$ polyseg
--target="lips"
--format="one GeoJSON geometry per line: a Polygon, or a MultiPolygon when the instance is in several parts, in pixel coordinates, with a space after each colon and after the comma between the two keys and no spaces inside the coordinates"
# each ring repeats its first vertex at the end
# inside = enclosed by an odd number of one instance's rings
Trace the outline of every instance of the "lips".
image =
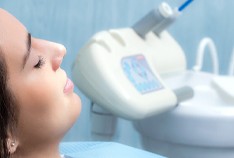
{"type": "Polygon", "coordinates": [[[73,92],[74,86],[73,82],[72,82],[68,77],[65,85],[64,88],[64,93],[66,93],[73,92]]]}

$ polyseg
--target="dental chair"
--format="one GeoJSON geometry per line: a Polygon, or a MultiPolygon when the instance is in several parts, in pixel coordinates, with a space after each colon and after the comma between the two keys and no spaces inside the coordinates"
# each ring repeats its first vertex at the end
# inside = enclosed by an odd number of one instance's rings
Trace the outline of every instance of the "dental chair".
{"type": "Polygon", "coordinates": [[[200,65],[196,66],[194,70],[187,70],[186,65],[186,60],[183,49],[177,42],[165,29],[168,26],[173,23],[179,14],[178,10],[185,8],[183,7],[192,1],[188,1],[177,10],[171,10],[170,6],[164,3],[150,13],[131,28],[115,29],[100,32],[93,36],[89,42],[81,49],[73,66],[73,78],[75,83],[83,93],[87,96],[94,102],[96,107],[92,108],[92,112],[95,117],[94,121],[98,122],[101,128],[92,130],[101,135],[110,135],[114,120],[110,114],[127,119],[133,122],[134,126],[139,133],[141,138],[142,145],[144,149],[167,157],[180,158],[234,158],[234,111],[233,78],[227,78],[223,76],[219,76],[216,68],[214,73],[208,73],[200,71],[200,65]]]}
{"type": "Polygon", "coordinates": [[[76,143],[71,142],[67,143],[62,143],[60,146],[60,152],[64,155],[61,155],[65,158],[164,158],[164,157],[145,151],[134,148],[124,145],[118,143],[110,142],[82,142],[76,143]]]}

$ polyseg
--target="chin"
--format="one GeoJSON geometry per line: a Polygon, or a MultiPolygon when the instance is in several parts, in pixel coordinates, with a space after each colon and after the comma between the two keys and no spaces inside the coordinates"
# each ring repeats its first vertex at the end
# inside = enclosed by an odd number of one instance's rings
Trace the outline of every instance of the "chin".
{"type": "Polygon", "coordinates": [[[75,93],[73,93],[73,99],[71,105],[72,103],[71,107],[72,105],[71,113],[72,111],[72,118],[73,116],[72,120],[74,120],[74,122],[77,120],[80,114],[82,106],[81,100],[79,96],[75,93]]]}
{"type": "Polygon", "coordinates": [[[77,120],[80,114],[81,110],[81,101],[79,97],[79,96],[74,93],[72,96],[72,98],[68,104],[67,103],[67,108],[69,109],[66,114],[65,116],[67,117],[63,117],[64,121],[65,122],[61,121],[60,123],[58,129],[59,127],[62,132],[61,135],[62,137],[70,130],[77,120]],[[61,123],[62,122],[65,124],[61,125],[61,123]]]}

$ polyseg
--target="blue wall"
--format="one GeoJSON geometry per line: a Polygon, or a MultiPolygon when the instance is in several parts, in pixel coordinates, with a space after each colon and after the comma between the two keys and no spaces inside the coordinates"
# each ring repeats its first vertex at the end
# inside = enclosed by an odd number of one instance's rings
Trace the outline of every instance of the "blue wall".
{"type": "MultiPolygon", "coordinates": [[[[61,43],[67,47],[67,55],[64,60],[62,66],[67,72],[70,77],[70,71],[71,63],[75,57],[77,52],[94,33],[104,29],[124,27],[127,27],[132,25],[154,7],[162,1],[158,0],[143,0],[139,1],[133,0],[33,0],[0,0],[0,6],[13,14],[26,26],[33,36],[61,43]]],[[[226,74],[231,53],[234,41],[234,19],[232,15],[234,15],[234,1],[214,0],[196,0],[190,7],[186,9],[184,13],[179,19],[169,30],[169,31],[181,45],[185,52],[188,62],[188,69],[194,65],[196,54],[197,46],[202,37],[208,36],[212,38],[216,44],[219,54],[221,74],[226,74]]],[[[83,108],[81,116],[75,125],[66,136],[64,140],[89,140],[90,136],[89,132],[90,128],[89,115],[90,101],[76,89],[76,92],[81,96],[83,104],[83,108]]],[[[130,123],[121,119],[118,128],[119,134],[115,137],[119,141],[131,145],[138,146],[138,135],[133,129],[130,123]]],[[[206,56],[204,71],[210,71],[211,63],[208,56],[206,56]]],[[[167,0],[167,2],[173,6],[179,6],[184,0],[167,0]]]]}

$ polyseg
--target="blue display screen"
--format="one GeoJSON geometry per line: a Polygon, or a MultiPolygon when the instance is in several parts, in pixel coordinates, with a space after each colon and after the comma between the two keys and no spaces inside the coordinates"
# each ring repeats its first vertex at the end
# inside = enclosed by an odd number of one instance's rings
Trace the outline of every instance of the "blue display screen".
{"type": "Polygon", "coordinates": [[[128,79],[134,86],[139,92],[143,94],[151,92],[156,91],[163,88],[162,84],[160,82],[152,72],[144,56],[142,55],[134,55],[136,56],[131,56],[123,58],[121,62],[122,68],[125,74],[128,79]]]}

